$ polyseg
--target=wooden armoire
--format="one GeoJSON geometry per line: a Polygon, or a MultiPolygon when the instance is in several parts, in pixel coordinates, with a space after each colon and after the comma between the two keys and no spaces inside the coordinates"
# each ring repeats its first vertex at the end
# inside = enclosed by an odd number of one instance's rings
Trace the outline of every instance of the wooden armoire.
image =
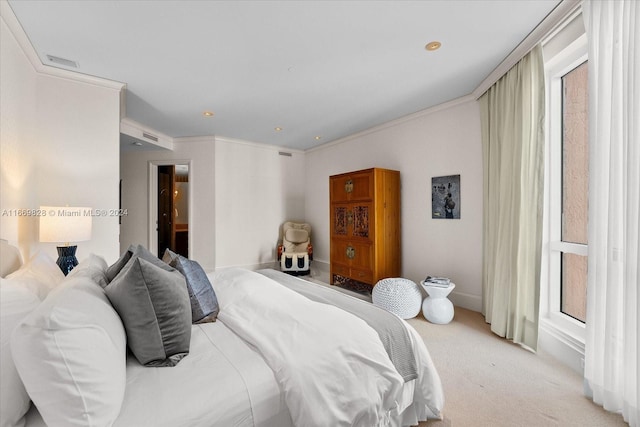
{"type": "Polygon", "coordinates": [[[330,179],[330,284],[341,283],[348,280],[353,280],[373,286],[381,279],[400,276],[400,171],[377,168],[373,168],[331,176],[330,179]]]}

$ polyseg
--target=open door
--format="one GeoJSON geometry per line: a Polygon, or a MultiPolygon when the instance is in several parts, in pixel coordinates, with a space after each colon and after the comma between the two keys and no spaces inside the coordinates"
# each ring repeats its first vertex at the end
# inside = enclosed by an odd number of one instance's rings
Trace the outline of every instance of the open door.
{"type": "Polygon", "coordinates": [[[189,236],[189,164],[177,164],[173,165],[157,165],[157,228],[157,254],[160,259],[167,248],[176,253],[188,258],[189,236]]]}
{"type": "Polygon", "coordinates": [[[158,257],[161,258],[167,248],[175,251],[175,234],[174,207],[173,203],[175,166],[171,165],[166,165],[158,167],[158,225],[157,229],[158,233],[158,257]]]}

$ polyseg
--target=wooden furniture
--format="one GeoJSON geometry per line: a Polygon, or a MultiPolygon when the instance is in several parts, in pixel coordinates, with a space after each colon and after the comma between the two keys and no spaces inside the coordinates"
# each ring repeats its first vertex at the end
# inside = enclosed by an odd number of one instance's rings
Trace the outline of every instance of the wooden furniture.
{"type": "Polygon", "coordinates": [[[400,171],[375,168],[330,176],[330,284],[353,280],[374,286],[380,279],[400,276],[400,171]]]}

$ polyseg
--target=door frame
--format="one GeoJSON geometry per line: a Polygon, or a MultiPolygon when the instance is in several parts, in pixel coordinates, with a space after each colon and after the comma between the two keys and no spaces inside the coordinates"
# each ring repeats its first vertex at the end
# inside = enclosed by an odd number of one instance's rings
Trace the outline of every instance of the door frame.
{"type": "Polygon", "coordinates": [[[193,253],[192,227],[193,225],[193,199],[192,195],[193,173],[191,160],[170,159],[172,160],[152,160],[148,161],[148,240],[148,248],[151,253],[158,256],[157,251],[158,240],[157,235],[157,224],[158,218],[157,214],[158,204],[158,166],[187,165],[189,169],[188,176],[189,183],[188,206],[189,211],[188,218],[189,223],[188,236],[188,248],[189,254],[193,253]]]}

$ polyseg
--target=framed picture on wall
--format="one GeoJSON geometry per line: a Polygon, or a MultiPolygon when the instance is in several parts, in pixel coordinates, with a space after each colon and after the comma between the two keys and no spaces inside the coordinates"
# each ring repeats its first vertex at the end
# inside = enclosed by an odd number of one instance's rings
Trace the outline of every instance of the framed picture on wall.
{"type": "Polygon", "coordinates": [[[432,219],[460,219],[461,215],[460,194],[460,174],[454,175],[436,177],[432,177],[432,219]]]}

